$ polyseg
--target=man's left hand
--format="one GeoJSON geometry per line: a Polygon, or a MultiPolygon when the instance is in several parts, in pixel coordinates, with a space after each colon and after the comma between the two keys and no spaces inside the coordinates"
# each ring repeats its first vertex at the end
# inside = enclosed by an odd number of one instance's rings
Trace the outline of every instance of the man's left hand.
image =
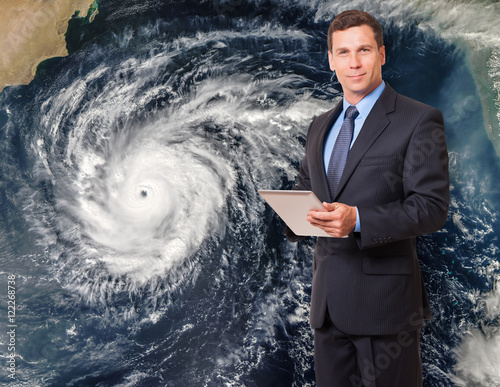
{"type": "Polygon", "coordinates": [[[342,237],[348,234],[355,229],[357,215],[356,208],[345,204],[336,202],[332,203],[328,203],[324,202],[323,205],[327,211],[317,211],[313,210],[309,211],[307,218],[306,218],[312,225],[320,228],[333,237],[342,237]]]}

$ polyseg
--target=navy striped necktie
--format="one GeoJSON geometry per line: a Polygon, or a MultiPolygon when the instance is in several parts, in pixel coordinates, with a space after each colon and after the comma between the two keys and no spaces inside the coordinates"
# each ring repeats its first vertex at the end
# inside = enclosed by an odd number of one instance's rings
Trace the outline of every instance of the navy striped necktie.
{"type": "Polygon", "coordinates": [[[327,172],[327,178],[332,199],[334,199],[336,195],[338,186],[346,163],[347,157],[352,139],[354,130],[354,121],[359,113],[355,106],[349,106],[345,113],[345,118],[342,125],[334,146],[330,159],[327,172]]]}

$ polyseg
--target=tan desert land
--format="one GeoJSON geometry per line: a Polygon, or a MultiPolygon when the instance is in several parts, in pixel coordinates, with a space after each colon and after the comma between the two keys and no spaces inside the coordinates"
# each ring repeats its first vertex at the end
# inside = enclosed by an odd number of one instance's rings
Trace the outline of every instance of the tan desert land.
{"type": "Polygon", "coordinates": [[[37,65],[43,60],[54,57],[67,55],[65,36],[69,20],[76,10],[80,11],[79,16],[85,16],[95,0],[3,0],[0,15],[0,92],[5,86],[19,84],[28,84],[34,77],[37,65]]]}

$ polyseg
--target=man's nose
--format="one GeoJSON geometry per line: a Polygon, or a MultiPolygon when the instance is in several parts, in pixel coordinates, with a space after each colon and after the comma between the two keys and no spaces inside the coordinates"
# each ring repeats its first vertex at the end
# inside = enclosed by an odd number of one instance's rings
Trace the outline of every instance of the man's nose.
{"type": "Polygon", "coordinates": [[[361,66],[361,62],[357,54],[358,53],[353,53],[350,57],[350,67],[353,68],[358,68],[361,66]]]}

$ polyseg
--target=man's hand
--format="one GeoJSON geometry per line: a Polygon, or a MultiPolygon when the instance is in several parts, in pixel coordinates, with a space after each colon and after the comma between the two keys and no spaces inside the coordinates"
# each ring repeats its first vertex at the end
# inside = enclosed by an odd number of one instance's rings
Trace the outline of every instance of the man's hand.
{"type": "Polygon", "coordinates": [[[337,237],[342,237],[348,234],[355,229],[357,215],[356,208],[342,203],[328,203],[324,202],[323,205],[327,211],[317,211],[313,210],[309,211],[307,218],[306,218],[312,225],[320,228],[332,236],[337,237]]]}

